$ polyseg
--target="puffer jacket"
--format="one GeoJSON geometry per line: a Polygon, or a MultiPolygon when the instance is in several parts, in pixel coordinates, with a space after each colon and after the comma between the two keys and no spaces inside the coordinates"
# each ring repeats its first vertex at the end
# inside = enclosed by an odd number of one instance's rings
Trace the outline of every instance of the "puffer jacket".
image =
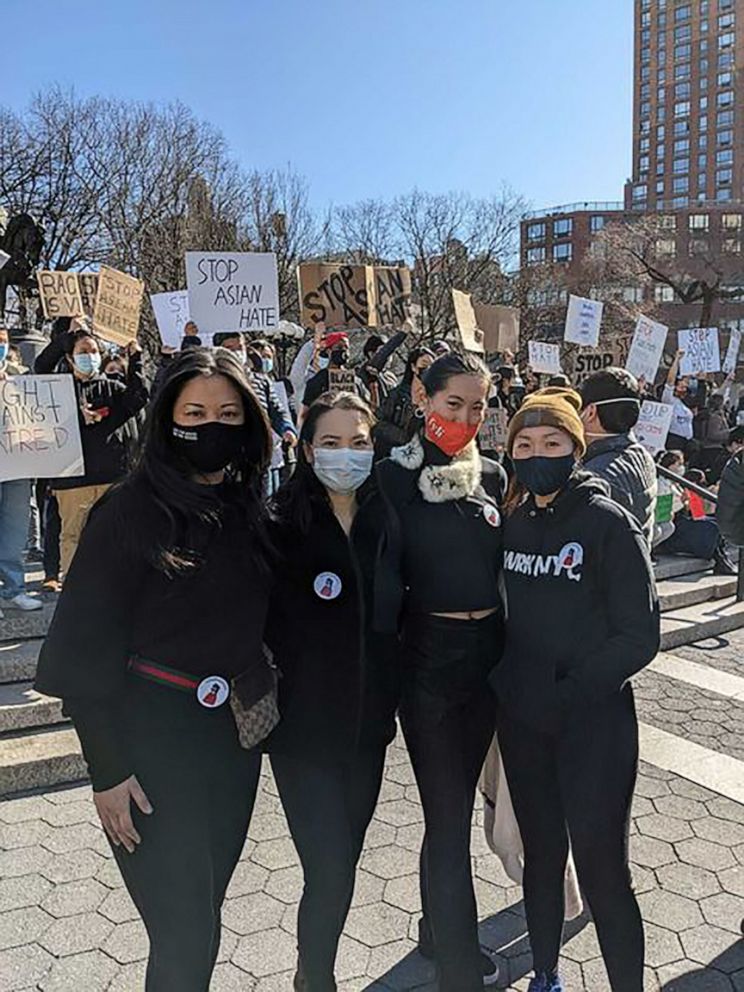
{"type": "Polygon", "coordinates": [[[641,527],[650,549],[652,543],[654,523],[654,513],[657,495],[657,476],[654,462],[648,451],[640,444],[632,433],[601,438],[590,445],[584,459],[584,468],[606,481],[609,485],[611,498],[628,511],[641,527]]]}
{"type": "Polygon", "coordinates": [[[730,459],[725,468],[721,477],[718,494],[717,515],[717,521],[720,532],[726,541],[735,546],[744,547],[744,453],[740,452],[730,459]]]}

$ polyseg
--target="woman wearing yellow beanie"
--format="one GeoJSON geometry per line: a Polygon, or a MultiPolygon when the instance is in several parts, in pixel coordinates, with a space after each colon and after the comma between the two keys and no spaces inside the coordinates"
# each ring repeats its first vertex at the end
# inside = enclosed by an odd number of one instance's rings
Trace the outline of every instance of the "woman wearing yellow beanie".
{"type": "Polygon", "coordinates": [[[580,396],[570,389],[552,388],[530,395],[511,422],[507,446],[516,472],[510,487],[504,533],[504,572],[508,610],[505,651],[491,679],[499,700],[498,737],[525,853],[524,896],[535,971],[529,992],[562,992],[557,966],[564,918],[564,874],[570,843],[582,888],[591,909],[613,992],[643,992],[644,939],[641,917],[629,878],[626,839],[638,760],[638,729],[629,678],[654,659],[659,647],[659,614],[647,545],[637,524],[606,495],[605,483],[577,468],[585,449],[580,396]]]}

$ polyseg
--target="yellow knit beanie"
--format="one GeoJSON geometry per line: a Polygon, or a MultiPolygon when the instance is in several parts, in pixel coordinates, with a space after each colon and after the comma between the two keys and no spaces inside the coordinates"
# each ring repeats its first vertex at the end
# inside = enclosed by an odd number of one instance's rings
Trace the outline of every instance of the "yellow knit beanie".
{"type": "Polygon", "coordinates": [[[509,427],[507,450],[511,454],[515,438],[522,429],[541,426],[553,426],[564,430],[573,439],[579,457],[583,457],[586,450],[584,426],[579,414],[582,408],[582,399],[575,390],[561,387],[548,387],[527,396],[522,405],[512,419],[509,427]]]}

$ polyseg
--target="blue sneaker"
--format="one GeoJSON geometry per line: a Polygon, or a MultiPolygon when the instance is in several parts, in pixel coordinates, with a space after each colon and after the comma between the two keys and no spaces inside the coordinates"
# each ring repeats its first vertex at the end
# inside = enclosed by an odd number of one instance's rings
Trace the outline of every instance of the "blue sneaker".
{"type": "Polygon", "coordinates": [[[544,972],[535,976],[530,983],[528,988],[528,992],[564,992],[563,986],[559,977],[556,972],[551,974],[544,972]]]}

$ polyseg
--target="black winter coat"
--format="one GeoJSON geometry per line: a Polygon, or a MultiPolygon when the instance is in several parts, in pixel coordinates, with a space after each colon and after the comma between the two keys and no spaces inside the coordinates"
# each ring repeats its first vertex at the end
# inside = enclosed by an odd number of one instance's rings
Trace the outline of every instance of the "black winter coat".
{"type": "Polygon", "coordinates": [[[563,493],[547,509],[537,509],[532,498],[507,517],[504,530],[504,573],[507,601],[506,645],[502,659],[491,678],[501,705],[534,728],[552,734],[603,698],[620,692],[627,680],[653,660],[660,646],[660,616],[648,548],[637,522],[607,496],[606,484],[588,474],[576,473],[563,493]]]}
{"type": "Polygon", "coordinates": [[[718,526],[723,537],[731,544],[738,547],[744,547],[744,454],[740,452],[732,457],[726,465],[723,471],[720,482],[716,515],[718,526]]]}

